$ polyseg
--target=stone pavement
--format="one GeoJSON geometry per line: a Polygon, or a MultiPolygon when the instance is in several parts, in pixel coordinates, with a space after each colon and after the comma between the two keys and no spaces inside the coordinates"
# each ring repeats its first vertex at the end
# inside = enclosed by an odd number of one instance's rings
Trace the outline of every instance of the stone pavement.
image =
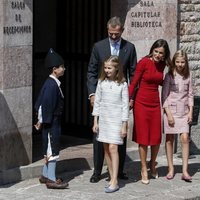
{"type": "Polygon", "coordinates": [[[111,194],[106,194],[104,191],[104,187],[107,183],[106,178],[107,174],[105,166],[103,170],[102,179],[97,183],[90,183],[89,180],[93,170],[83,170],[67,172],[59,174],[64,180],[69,181],[69,189],[61,190],[51,190],[46,188],[46,186],[39,183],[38,178],[34,178],[26,180],[13,184],[0,186],[0,200],[8,200],[12,199],[21,200],[58,200],[62,199],[69,200],[107,200],[118,199],[116,200],[151,199],[158,200],[163,199],[167,199],[171,200],[176,199],[200,199],[200,155],[195,155],[195,158],[189,160],[189,171],[193,178],[192,183],[187,183],[181,180],[181,159],[174,155],[174,161],[176,174],[173,180],[167,180],[165,177],[167,170],[166,164],[166,159],[164,155],[157,157],[158,165],[159,179],[151,179],[149,185],[142,184],[140,180],[140,169],[139,160],[132,160],[131,158],[127,159],[126,166],[126,171],[129,177],[129,181],[119,181],[120,190],[111,194]]]}

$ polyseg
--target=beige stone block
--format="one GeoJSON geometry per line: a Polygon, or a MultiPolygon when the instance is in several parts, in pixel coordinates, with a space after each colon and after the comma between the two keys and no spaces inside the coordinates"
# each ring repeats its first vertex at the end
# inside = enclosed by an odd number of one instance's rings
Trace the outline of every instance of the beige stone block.
{"type": "Polygon", "coordinates": [[[182,43],[180,44],[180,48],[186,51],[187,54],[194,54],[195,52],[195,42],[191,42],[189,43],[182,43]]]}
{"type": "Polygon", "coordinates": [[[31,87],[26,87],[16,88],[4,90],[4,96],[9,109],[12,114],[12,115],[17,127],[19,128],[28,126],[32,126],[32,87],[30,86],[31,87]]]}
{"type": "Polygon", "coordinates": [[[200,33],[199,32],[200,22],[185,22],[181,23],[181,29],[182,27],[181,34],[189,35],[196,34],[200,33]]]}
{"type": "Polygon", "coordinates": [[[33,85],[32,84],[32,46],[21,46],[19,47],[12,47],[4,48],[3,57],[4,62],[3,65],[3,71],[4,75],[3,86],[4,89],[15,88],[29,86],[33,85]]]}
{"type": "Polygon", "coordinates": [[[0,90],[4,89],[3,88],[3,48],[0,47],[0,90]]]}
{"type": "Polygon", "coordinates": [[[200,41],[200,35],[199,34],[196,34],[192,35],[184,35],[180,37],[180,42],[187,42],[200,41]]]}
{"type": "Polygon", "coordinates": [[[8,130],[4,132],[0,136],[0,143],[1,147],[0,156],[0,163],[1,163],[0,167],[0,171],[7,169],[9,169],[21,166],[26,165],[30,163],[32,159],[30,152],[31,152],[30,149],[32,146],[32,141],[30,135],[29,133],[29,135],[25,133],[20,133],[18,129],[11,129],[13,130],[8,130]],[[26,138],[28,142],[29,143],[24,144],[22,139],[23,139],[26,138]],[[27,150],[26,148],[29,144],[29,148],[27,150]]]}
{"type": "Polygon", "coordinates": [[[4,19],[3,12],[3,0],[0,0],[0,48],[3,47],[3,20],[4,19]]]}
{"type": "MultiPolygon", "coordinates": [[[[13,114],[9,104],[4,96],[4,95],[1,91],[0,93],[0,145],[1,149],[0,154],[0,171],[3,170],[12,168],[17,167],[22,165],[26,165],[30,163],[32,159],[32,129],[31,120],[30,115],[31,117],[31,110],[30,112],[29,121],[29,126],[23,125],[23,127],[19,128],[15,118],[13,114]]],[[[26,122],[25,117],[29,117],[24,115],[24,118],[22,122],[26,122]]],[[[18,106],[15,102],[13,106],[18,106]]],[[[13,94],[13,98],[15,101],[15,97],[13,94]]],[[[20,110],[19,114],[22,113],[20,110]]]]}
{"type": "Polygon", "coordinates": [[[195,10],[195,5],[193,4],[181,4],[180,6],[180,10],[181,12],[185,12],[188,11],[186,12],[191,12],[195,10]]]}
{"type": "Polygon", "coordinates": [[[200,4],[196,4],[198,5],[195,5],[195,11],[200,12],[200,4]]]}

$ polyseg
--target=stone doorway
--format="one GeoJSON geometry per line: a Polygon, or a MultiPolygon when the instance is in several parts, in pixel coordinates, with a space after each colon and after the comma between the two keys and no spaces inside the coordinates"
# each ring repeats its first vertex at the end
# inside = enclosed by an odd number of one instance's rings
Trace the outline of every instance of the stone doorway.
{"type": "MultiPolygon", "coordinates": [[[[65,64],[67,68],[65,75],[62,79],[62,87],[65,98],[65,109],[62,124],[63,136],[74,136],[80,138],[85,138],[91,140],[92,137],[90,125],[90,108],[89,108],[86,84],[86,79],[87,67],[92,47],[95,42],[104,38],[107,36],[106,24],[110,16],[110,1],[104,0],[99,0],[95,1],[91,0],[72,0],[74,1],[66,0],[49,0],[47,5],[46,1],[35,0],[33,7],[33,55],[33,106],[40,89],[44,81],[48,75],[43,65],[43,61],[47,51],[51,47],[53,48],[62,55],[66,62],[65,64]]],[[[36,149],[40,146],[41,134],[36,133],[33,130],[33,161],[37,153],[36,149]]],[[[33,111],[33,121],[35,121],[35,116],[33,111]]]]}

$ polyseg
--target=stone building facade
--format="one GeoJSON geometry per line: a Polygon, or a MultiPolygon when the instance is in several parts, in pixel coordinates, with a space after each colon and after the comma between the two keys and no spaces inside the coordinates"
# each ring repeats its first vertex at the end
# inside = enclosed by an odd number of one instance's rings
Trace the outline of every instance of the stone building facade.
{"type": "MultiPolygon", "coordinates": [[[[49,33],[48,37],[42,36],[42,27],[47,32],[47,28],[56,31],[57,23],[54,18],[58,15],[54,9],[57,2],[56,0],[49,0],[49,4],[52,9],[45,12],[44,7],[36,8],[33,13],[33,0],[0,0],[0,184],[10,180],[13,171],[18,171],[19,167],[28,164],[32,162],[32,132],[33,114],[32,107],[34,102],[33,97],[33,92],[37,86],[37,82],[33,87],[33,82],[39,78],[35,74],[41,75],[40,71],[34,74],[33,72],[38,64],[38,69],[41,69],[42,61],[37,62],[33,54],[34,48],[40,51],[46,48],[40,48],[36,40],[32,41],[36,28],[40,29],[41,34],[37,39],[46,38],[44,39],[52,38],[53,43],[56,47],[56,36],[53,32],[49,33]],[[39,20],[46,20],[51,19],[52,23],[49,22],[43,25],[38,26],[33,27],[33,19],[39,13],[44,12],[44,18],[39,20]],[[52,13],[51,18],[46,17],[52,13]]],[[[200,33],[200,0],[153,0],[149,1],[135,0],[110,0],[110,16],[118,15],[125,21],[125,30],[122,36],[135,44],[138,54],[138,59],[146,55],[151,45],[156,39],[163,38],[168,41],[172,54],[179,48],[184,49],[188,54],[190,67],[193,73],[193,79],[196,96],[200,96],[200,33]]],[[[200,139],[199,135],[200,129],[200,122],[196,125],[192,126],[191,133],[191,153],[199,153],[200,149],[200,139]]],[[[87,57],[85,54],[91,52],[84,47],[85,52],[81,55],[86,58],[84,67],[81,62],[77,65],[72,67],[72,76],[68,75],[67,78],[74,77],[78,66],[81,66],[81,70],[77,73],[85,79],[87,69],[87,57]]],[[[72,87],[73,91],[69,88],[65,89],[67,93],[74,92],[74,88],[80,91],[80,98],[83,105],[87,105],[87,95],[86,90],[82,91],[76,85],[72,87]]],[[[82,1],[74,0],[72,5],[69,0],[65,1],[66,6],[73,6],[71,10],[76,11],[82,1]]],[[[107,1],[100,0],[91,2],[87,0],[87,5],[90,3],[98,8],[103,8],[102,3],[107,1]]],[[[89,117],[89,109],[84,108],[83,111],[84,124],[88,123],[87,117],[89,117]]],[[[93,26],[87,22],[84,21],[86,27],[93,26]]],[[[76,44],[79,38],[71,42],[76,44]]],[[[22,176],[18,173],[17,180],[22,176]]],[[[97,13],[93,13],[96,20],[97,13]]],[[[101,20],[100,13],[97,19],[101,20]]],[[[85,42],[85,37],[80,40],[85,42]]],[[[47,46],[49,41],[44,41],[47,46]]],[[[61,24],[60,30],[64,30],[61,24]]],[[[87,36],[80,34],[82,38],[87,36]]],[[[39,58],[44,55],[40,53],[39,58]]],[[[41,4],[44,1],[38,0],[41,4]]],[[[92,20],[94,18],[90,17],[88,19],[92,20]]],[[[87,43],[91,42],[87,39],[87,43]]],[[[76,115],[72,118],[76,119],[76,115]]],[[[77,17],[75,13],[73,16],[77,17]]],[[[67,15],[65,17],[72,17],[67,15]]]]}
{"type": "MultiPolygon", "coordinates": [[[[177,33],[178,40],[177,47],[183,49],[187,52],[189,61],[189,65],[193,75],[193,80],[194,84],[195,94],[198,98],[200,95],[200,0],[181,0],[179,1],[178,2],[178,34],[177,33]]],[[[192,153],[199,153],[200,151],[200,139],[199,135],[200,131],[200,118],[199,121],[197,125],[192,126],[191,131],[191,149],[192,153]]],[[[199,102],[200,104],[199,99],[197,103],[200,107],[199,102]]]]}

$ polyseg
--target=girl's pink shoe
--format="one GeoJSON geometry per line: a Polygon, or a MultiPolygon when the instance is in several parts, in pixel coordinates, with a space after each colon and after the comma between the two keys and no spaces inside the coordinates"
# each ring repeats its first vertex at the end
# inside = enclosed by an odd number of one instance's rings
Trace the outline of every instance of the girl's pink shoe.
{"type": "Polygon", "coordinates": [[[192,182],[192,177],[188,175],[189,176],[182,175],[181,179],[187,182],[192,182]]]}
{"type": "Polygon", "coordinates": [[[170,180],[174,178],[174,173],[173,175],[169,174],[168,173],[166,177],[169,181],[170,180]]]}

